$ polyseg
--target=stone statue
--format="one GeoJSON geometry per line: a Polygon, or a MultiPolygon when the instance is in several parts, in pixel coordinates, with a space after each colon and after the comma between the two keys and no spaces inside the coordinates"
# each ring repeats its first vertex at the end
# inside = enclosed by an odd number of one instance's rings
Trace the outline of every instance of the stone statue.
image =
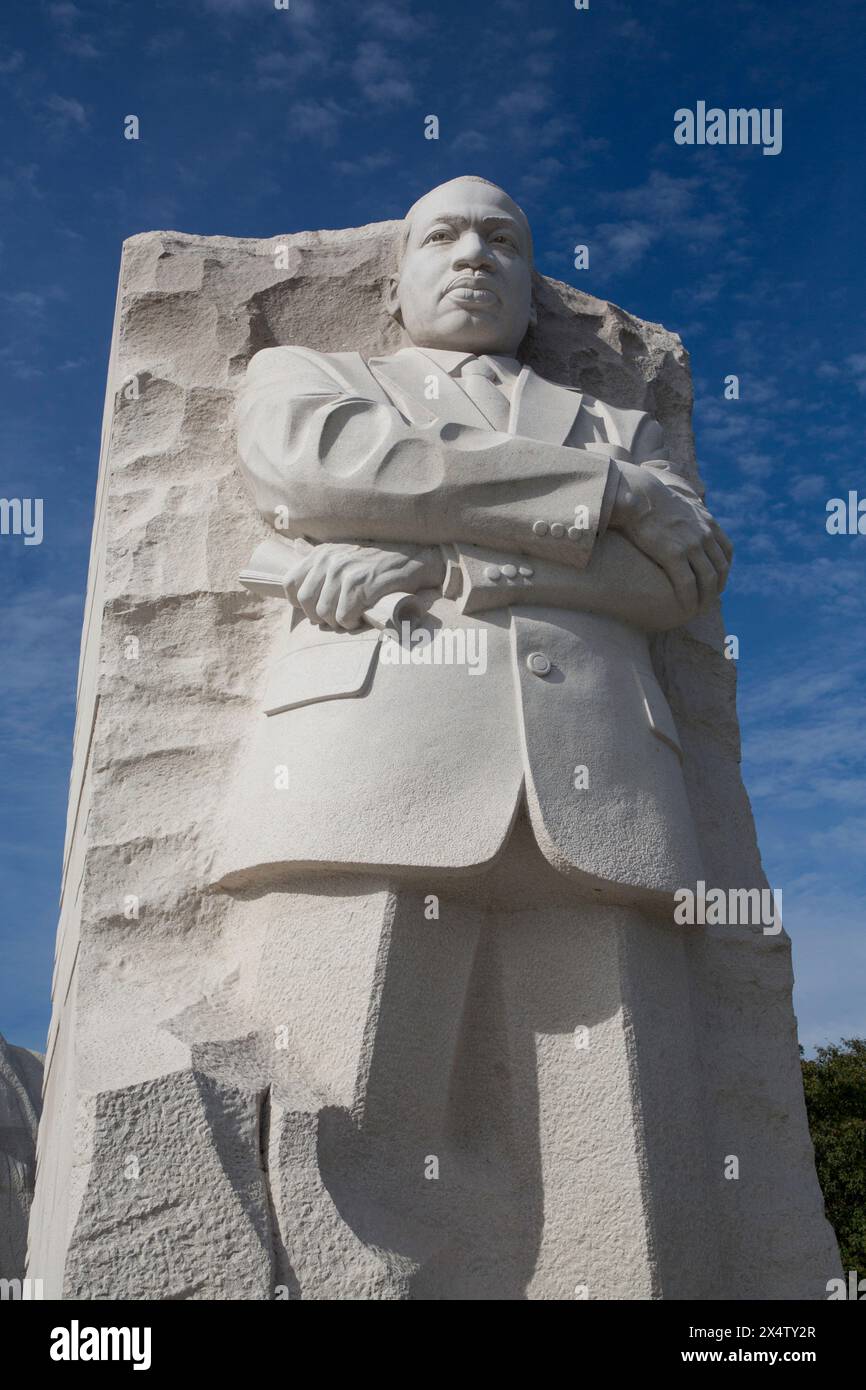
{"type": "Polygon", "coordinates": [[[681,926],[674,920],[674,894],[702,883],[763,884],[738,758],[730,667],[718,654],[718,607],[732,548],[706,507],[692,465],[686,359],[673,336],[535,274],[527,217],[501,188],[476,177],[453,179],[417,201],[400,228],[378,228],[292,237],[290,275],[274,273],[266,245],[161,233],[131,240],[125,251],[89,606],[102,605],[83,656],[78,793],[90,812],[71,821],[69,853],[83,896],[63,911],[29,1272],[63,1297],[382,1299],[820,1298],[839,1264],[814,1173],[797,1060],[787,937],[750,926],[681,926]],[[558,386],[527,364],[542,340],[571,383],[558,386]],[[231,419],[258,520],[238,480],[231,419]],[[133,876],[132,910],[120,916],[118,892],[133,876]]]}
{"type": "Polygon", "coordinates": [[[267,689],[259,772],[245,779],[248,793],[230,854],[239,867],[300,863],[456,871],[488,865],[503,849],[524,800],[543,856],[583,892],[601,900],[668,908],[672,891],[702,875],[681,768],[677,729],[651,666],[646,633],[679,625],[717,597],[728,571],[731,546],[691,487],[665,460],[661,427],[644,412],[621,410],[542,378],[515,358],[535,314],[531,299],[532,245],[526,217],[504,192],[483,180],[462,178],[435,189],[409,211],[400,269],[389,286],[389,308],[406,333],[407,346],[395,355],[365,362],[358,353],[322,354],[284,346],[253,358],[240,404],[239,446],[258,508],[271,525],[318,543],[295,561],[287,545],[282,581],[298,615],[267,689]],[[361,622],[363,612],[394,592],[416,593],[428,630],[479,629],[488,662],[484,680],[468,680],[466,664],[383,665],[378,630],[361,622]],[[288,787],[273,784],[276,764],[291,768],[288,787]]]}

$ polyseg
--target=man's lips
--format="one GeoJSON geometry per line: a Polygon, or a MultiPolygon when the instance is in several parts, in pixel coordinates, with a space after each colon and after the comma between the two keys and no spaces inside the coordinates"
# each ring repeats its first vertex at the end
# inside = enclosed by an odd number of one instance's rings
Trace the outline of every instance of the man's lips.
{"type": "Polygon", "coordinates": [[[444,295],[449,296],[468,304],[486,304],[498,302],[499,296],[486,280],[482,278],[462,276],[457,278],[447,286],[444,295]]]}

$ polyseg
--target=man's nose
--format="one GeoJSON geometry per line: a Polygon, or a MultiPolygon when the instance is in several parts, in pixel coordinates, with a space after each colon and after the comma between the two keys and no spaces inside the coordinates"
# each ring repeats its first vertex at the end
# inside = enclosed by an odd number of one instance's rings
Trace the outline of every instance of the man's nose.
{"type": "Polygon", "coordinates": [[[453,263],[454,269],[458,270],[463,268],[478,269],[484,268],[492,270],[495,264],[490,252],[483,238],[477,231],[468,230],[462,234],[455,244],[453,263]]]}

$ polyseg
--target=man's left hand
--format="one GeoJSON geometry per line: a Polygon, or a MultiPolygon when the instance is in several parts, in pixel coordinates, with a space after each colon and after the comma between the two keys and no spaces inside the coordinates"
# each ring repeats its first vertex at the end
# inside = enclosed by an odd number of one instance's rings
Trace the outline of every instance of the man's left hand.
{"type": "Polygon", "coordinates": [[[609,524],[611,528],[620,530],[631,542],[664,570],[685,610],[697,612],[718,597],[725,585],[733,551],[732,544],[709,512],[698,499],[693,501],[681,496],[648,469],[637,465],[619,463],[620,481],[609,524]]]}

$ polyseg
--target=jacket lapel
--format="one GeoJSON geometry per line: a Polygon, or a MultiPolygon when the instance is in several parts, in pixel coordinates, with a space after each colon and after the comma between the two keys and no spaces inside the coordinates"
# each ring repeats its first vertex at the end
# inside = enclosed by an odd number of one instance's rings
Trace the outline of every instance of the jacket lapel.
{"type": "Polygon", "coordinates": [[[435,419],[489,429],[491,424],[452,377],[430,358],[411,348],[399,350],[394,356],[371,359],[368,365],[382,386],[395,401],[401,411],[412,423],[421,425],[430,423],[435,419]],[[428,380],[432,376],[437,380],[438,398],[429,399],[425,394],[428,380]]]}
{"type": "Polygon", "coordinates": [[[528,367],[524,367],[516,387],[512,410],[512,431],[523,436],[561,445],[565,443],[572,431],[581,409],[582,393],[547,381],[528,367]]]}
{"type": "MultiPolygon", "coordinates": [[[[434,361],[415,349],[405,348],[390,356],[370,359],[368,367],[381,386],[411,423],[422,425],[431,423],[435,419],[487,429],[491,424],[455,380],[434,361]],[[430,375],[437,379],[438,399],[428,399],[424,394],[430,375]]],[[[524,367],[517,382],[513,396],[509,427],[510,432],[560,445],[568,440],[581,413],[583,394],[545,380],[530,368],[524,367]]],[[[588,439],[574,442],[589,443],[604,429],[587,429],[588,439]]]]}

